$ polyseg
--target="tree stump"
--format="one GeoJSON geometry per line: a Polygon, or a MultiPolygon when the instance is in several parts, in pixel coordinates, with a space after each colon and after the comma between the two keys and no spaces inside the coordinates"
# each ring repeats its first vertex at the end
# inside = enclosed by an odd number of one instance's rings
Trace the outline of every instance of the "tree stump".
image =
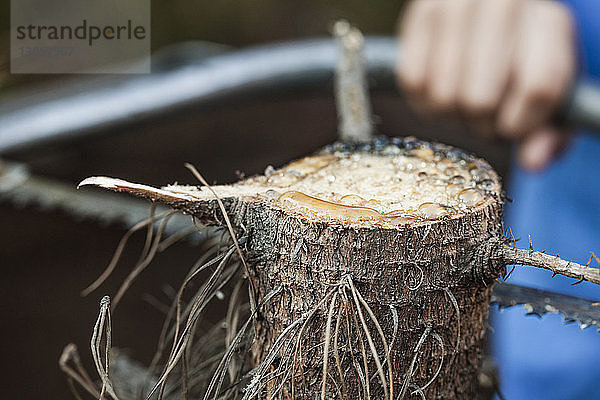
{"type": "Polygon", "coordinates": [[[193,215],[204,224],[227,224],[238,239],[249,275],[251,296],[255,306],[255,340],[248,361],[253,372],[241,398],[313,399],[318,398],[384,398],[473,399],[477,396],[478,374],[484,350],[490,297],[494,280],[505,271],[506,260],[516,261],[502,228],[502,191],[499,177],[485,161],[446,145],[425,143],[412,138],[379,138],[368,144],[335,144],[312,156],[293,162],[278,171],[269,166],[264,174],[230,185],[208,187],[170,186],[160,189],[109,178],[88,178],[81,185],[91,184],[156,200],[193,215]]]}

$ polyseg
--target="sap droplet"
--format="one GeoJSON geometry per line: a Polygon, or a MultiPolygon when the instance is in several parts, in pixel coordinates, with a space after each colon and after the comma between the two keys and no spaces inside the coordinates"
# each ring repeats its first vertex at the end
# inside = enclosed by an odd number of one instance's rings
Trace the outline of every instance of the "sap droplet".
{"type": "Polygon", "coordinates": [[[268,165],[265,169],[264,174],[267,178],[271,177],[275,172],[275,168],[271,165],[268,165]]]}
{"type": "Polygon", "coordinates": [[[353,152],[355,148],[354,144],[350,142],[344,142],[337,142],[333,143],[332,148],[335,153],[345,153],[345,154],[353,152]]]}
{"type": "Polygon", "coordinates": [[[467,157],[466,153],[462,150],[458,149],[453,149],[447,152],[447,157],[451,160],[455,162],[464,162],[467,157]]]}
{"type": "Polygon", "coordinates": [[[278,172],[269,177],[267,181],[269,184],[283,188],[288,187],[296,182],[298,178],[295,176],[287,174],[284,174],[280,172],[278,172]]]}
{"type": "Polygon", "coordinates": [[[425,179],[423,178],[427,178],[428,174],[426,172],[422,171],[420,172],[419,172],[417,176],[420,178],[425,179]]]}
{"type": "Polygon", "coordinates": [[[281,195],[278,191],[270,189],[265,194],[265,196],[271,199],[276,199],[281,195]]]}
{"type": "Polygon", "coordinates": [[[369,143],[359,143],[357,146],[357,150],[361,152],[371,152],[373,148],[371,144],[369,143]]]}
{"type": "Polygon", "coordinates": [[[421,204],[418,209],[422,217],[428,219],[436,219],[441,217],[447,214],[447,209],[443,206],[437,203],[427,202],[421,204]]]}
{"type": "Polygon", "coordinates": [[[448,194],[449,195],[453,197],[458,195],[463,189],[464,191],[464,187],[463,185],[455,184],[450,184],[446,186],[446,191],[448,194]]]}
{"type": "Polygon", "coordinates": [[[389,138],[386,136],[382,135],[377,137],[374,139],[374,146],[376,151],[380,151],[386,147],[389,143],[389,138]]]}
{"type": "Polygon", "coordinates": [[[453,167],[448,167],[443,171],[444,175],[452,177],[458,175],[459,172],[457,168],[453,167]]]}
{"type": "Polygon", "coordinates": [[[289,164],[284,168],[284,172],[292,174],[301,177],[314,173],[325,167],[337,158],[332,155],[321,155],[319,156],[309,156],[293,162],[289,164]]]}
{"type": "Polygon", "coordinates": [[[480,168],[472,168],[469,170],[470,172],[473,180],[477,182],[489,179],[489,174],[484,170],[480,168]]]}
{"type": "Polygon", "coordinates": [[[366,202],[366,200],[361,197],[357,195],[351,194],[343,196],[340,200],[340,203],[344,205],[355,206],[364,206],[366,202]]]}
{"type": "Polygon", "coordinates": [[[431,149],[427,147],[419,147],[415,149],[414,149],[412,153],[412,154],[421,159],[426,161],[430,161],[433,160],[434,156],[434,151],[431,149]]]}
{"type": "Polygon", "coordinates": [[[401,151],[397,146],[393,145],[389,145],[382,150],[382,154],[387,156],[391,156],[395,155],[400,154],[401,151]]]}
{"type": "Polygon", "coordinates": [[[366,202],[365,206],[372,208],[376,208],[380,206],[381,206],[381,204],[378,200],[374,199],[371,199],[366,202]]]}
{"type": "Polygon", "coordinates": [[[466,179],[461,175],[454,175],[450,180],[450,181],[452,184],[463,185],[466,181],[466,179]]]}
{"type": "Polygon", "coordinates": [[[332,219],[344,222],[351,222],[370,221],[379,219],[383,217],[378,211],[365,207],[359,207],[339,204],[316,198],[297,191],[288,191],[280,196],[278,200],[286,207],[290,207],[303,212],[311,216],[326,219],[332,219]]]}
{"type": "Polygon", "coordinates": [[[490,191],[494,189],[494,185],[495,186],[493,181],[489,179],[487,179],[480,181],[478,184],[478,186],[485,190],[490,191]]]}
{"type": "Polygon", "coordinates": [[[407,214],[405,210],[399,209],[401,210],[395,210],[389,212],[384,215],[384,220],[390,224],[395,225],[404,225],[409,223],[415,220],[415,215],[407,214]]]}
{"type": "Polygon", "coordinates": [[[458,196],[459,200],[467,206],[474,206],[480,203],[484,199],[484,195],[478,189],[468,188],[470,189],[465,189],[460,192],[458,196]]]}
{"type": "Polygon", "coordinates": [[[419,140],[412,136],[408,136],[408,137],[403,138],[401,145],[403,147],[406,149],[415,149],[421,146],[423,142],[419,140]]]}
{"type": "Polygon", "coordinates": [[[440,160],[439,163],[440,168],[446,168],[454,166],[454,162],[451,160],[447,158],[444,158],[440,160]]]}

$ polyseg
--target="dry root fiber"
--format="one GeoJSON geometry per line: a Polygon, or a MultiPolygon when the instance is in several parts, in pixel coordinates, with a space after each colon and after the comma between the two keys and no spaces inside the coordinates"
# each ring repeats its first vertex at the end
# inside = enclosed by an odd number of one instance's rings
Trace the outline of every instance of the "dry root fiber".
{"type": "MultiPolygon", "coordinates": [[[[489,301],[494,280],[504,272],[506,264],[529,264],[579,279],[600,283],[600,270],[571,263],[530,250],[514,249],[504,235],[501,221],[503,200],[499,178],[486,162],[451,147],[404,138],[379,138],[367,144],[334,144],[319,153],[290,164],[279,170],[269,167],[264,174],[232,185],[211,187],[194,171],[204,186],[170,186],[160,189],[109,178],[93,177],[82,182],[159,201],[191,215],[202,224],[226,226],[230,236],[225,249],[214,250],[196,264],[174,300],[166,322],[159,351],[143,392],[145,396],[158,398],[247,399],[262,398],[467,399],[476,398],[478,373],[484,349],[489,301]],[[232,293],[220,346],[211,345],[215,351],[197,355],[200,344],[207,345],[207,336],[199,337],[196,327],[210,301],[221,291],[232,293]],[[186,286],[208,267],[213,272],[193,296],[185,296],[186,286]],[[248,307],[241,307],[244,288],[248,287],[248,307]]],[[[94,346],[96,363],[103,385],[98,389],[74,367],[69,368],[69,375],[92,394],[118,395],[110,383],[109,365],[94,346]]],[[[155,247],[161,245],[158,238],[148,249],[136,272],[144,268],[155,247]]]]}

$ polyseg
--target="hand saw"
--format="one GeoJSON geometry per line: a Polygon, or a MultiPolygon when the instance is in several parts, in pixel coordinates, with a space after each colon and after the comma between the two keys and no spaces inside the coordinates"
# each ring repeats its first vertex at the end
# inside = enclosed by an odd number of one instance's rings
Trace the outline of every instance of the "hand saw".
{"type": "MultiPolygon", "coordinates": [[[[98,222],[102,225],[120,224],[128,228],[132,227],[139,222],[149,218],[149,202],[113,193],[94,191],[76,191],[75,186],[48,178],[32,175],[25,165],[12,162],[7,162],[0,160],[0,202],[7,202],[17,207],[33,206],[44,211],[58,210],[63,211],[76,220],[90,220],[98,222]]],[[[165,234],[169,235],[188,230],[194,226],[189,216],[177,213],[171,216],[165,228],[165,234]]],[[[211,229],[199,226],[196,232],[190,232],[189,239],[197,242],[206,238],[211,229]]],[[[170,209],[161,205],[156,205],[155,216],[165,212],[170,209]]]]}
{"type": "Polygon", "coordinates": [[[500,310],[519,305],[523,306],[527,315],[533,315],[541,317],[546,314],[561,314],[565,323],[577,322],[582,330],[594,325],[600,333],[600,302],[538,289],[532,288],[501,282],[496,282],[490,303],[498,305],[500,310]]]}

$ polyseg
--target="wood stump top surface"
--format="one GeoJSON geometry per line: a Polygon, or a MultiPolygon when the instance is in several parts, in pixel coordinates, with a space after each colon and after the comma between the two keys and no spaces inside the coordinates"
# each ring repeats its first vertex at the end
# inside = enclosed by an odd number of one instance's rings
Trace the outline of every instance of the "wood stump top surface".
{"type": "Polygon", "coordinates": [[[259,202],[299,217],[308,222],[323,222],[344,226],[390,228],[419,225],[433,221],[463,216],[496,202],[501,198],[501,185],[499,177],[485,161],[455,148],[441,144],[424,142],[413,138],[393,138],[381,137],[368,144],[336,143],[313,155],[294,161],[279,169],[268,166],[263,174],[246,179],[234,184],[208,187],[172,185],[157,189],[112,178],[96,177],[86,179],[81,185],[92,184],[115,190],[130,192],[146,198],[168,202],[199,202],[215,200],[215,195],[222,199],[238,198],[248,202],[259,202]]]}

